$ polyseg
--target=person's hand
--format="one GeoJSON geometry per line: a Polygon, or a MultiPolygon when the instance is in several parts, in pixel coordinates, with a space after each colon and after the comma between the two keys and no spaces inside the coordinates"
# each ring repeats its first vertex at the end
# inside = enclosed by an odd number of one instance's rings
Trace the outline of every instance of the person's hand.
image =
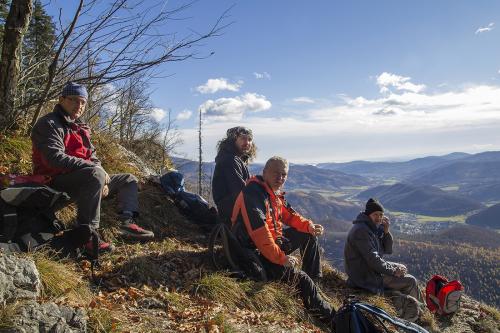
{"type": "Polygon", "coordinates": [[[297,265],[298,264],[298,260],[297,258],[293,256],[287,255],[286,258],[286,260],[284,264],[285,267],[293,267],[297,265]]]}
{"type": "Polygon", "coordinates": [[[395,272],[395,276],[398,277],[404,277],[406,275],[407,271],[407,270],[406,266],[401,264],[397,264],[396,270],[395,272]]]}
{"type": "Polygon", "coordinates": [[[400,269],[403,273],[403,275],[407,274],[407,270],[408,271],[406,266],[403,264],[399,264],[400,269]]]}
{"type": "Polygon", "coordinates": [[[100,168],[104,171],[105,175],[105,185],[108,185],[109,184],[111,180],[109,174],[104,170],[105,169],[101,166],[98,167],[100,168]]]}
{"type": "Polygon", "coordinates": [[[108,185],[104,185],[103,189],[102,190],[102,198],[105,198],[109,193],[109,189],[108,185]]]}
{"type": "Polygon", "coordinates": [[[384,233],[388,233],[389,232],[390,224],[389,218],[386,216],[385,215],[382,219],[382,225],[384,229],[384,233]]]}
{"type": "Polygon", "coordinates": [[[108,185],[109,184],[111,180],[109,175],[105,170],[105,185],[108,185]]]}
{"type": "Polygon", "coordinates": [[[319,224],[310,224],[308,227],[308,232],[313,235],[315,236],[319,236],[323,234],[324,230],[323,226],[319,224]]]}

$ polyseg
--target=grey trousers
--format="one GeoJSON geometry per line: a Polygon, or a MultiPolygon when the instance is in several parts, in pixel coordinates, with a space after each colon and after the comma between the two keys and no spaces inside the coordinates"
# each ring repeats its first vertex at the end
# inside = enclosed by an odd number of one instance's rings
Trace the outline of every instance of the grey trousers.
{"type": "MultiPolygon", "coordinates": [[[[77,224],[87,224],[94,228],[98,228],[100,219],[100,205],[102,197],[102,190],[105,184],[105,171],[99,167],[87,167],[65,174],[63,174],[53,177],[50,186],[59,191],[66,192],[76,204],[78,212],[77,219],[77,224]]],[[[117,195],[119,212],[123,211],[138,212],[138,191],[137,178],[130,174],[116,174],[110,175],[109,192],[108,196],[117,195]]]]}
{"type": "Polygon", "coordinates": [[[400,277],[385,275],[383,277],[383,283],[384,289],[387,289],[389,291],[396,290],[404,294],[409,295],[415,298],[421,302],[423,301],[420,293],[418,287],[417,281],[415,277],[409,274],[404,275],[406,276],[400,277]]]}

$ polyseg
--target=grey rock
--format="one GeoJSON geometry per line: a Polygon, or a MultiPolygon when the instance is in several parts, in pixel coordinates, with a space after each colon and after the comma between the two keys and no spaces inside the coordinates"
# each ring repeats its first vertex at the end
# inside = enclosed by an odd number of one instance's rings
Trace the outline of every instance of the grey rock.
{"type": "Polygon", "coordinates": [[[82,309],[78,308],[74,309],[70,307],[62,305],[58,305],[52,302],[40,304],[32,301],[21,305],[17,312],[17,314],[13,320],[13,328],[8,332],[17,333],[29,333],[33,332],[48,333],[82,333],[87,332],[87,319],[86,312],[82,309]]]}
{"type": "Polygon", "coordinates": [[[25,258],[12,254],[0,252],[0,304],[15,299],[35,299],[40,294],[41,284],[40,277],[34,262],[30,259],[25,258]]]}
{"type": "Polygon", "coordinates": [[[128,150],[124,147],[122,146],[117,144],[116,146],[118,147],[121,153],[125,158],[127,161],[128,159],[128,164],[129,164],[137,168],[142,175],[142,176],[147,178],[158,174],[152,169],[138,156],[134,153],[128,150]]]}

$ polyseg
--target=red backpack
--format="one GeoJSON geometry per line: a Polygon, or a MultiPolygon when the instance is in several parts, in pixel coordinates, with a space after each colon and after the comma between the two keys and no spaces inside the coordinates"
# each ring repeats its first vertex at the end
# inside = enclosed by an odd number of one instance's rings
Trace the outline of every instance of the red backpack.
{"type": "Polygon", "coordinates": [[[449,281],[445,278],[439,275],[435,275],[427,282],[426,289],[426,302],[427,306],[432,313],[436,312],[441,315],[446,315],[454,313],[459,309],[461,297],[464,289],[460,281],[457,280],[449,281]]]}

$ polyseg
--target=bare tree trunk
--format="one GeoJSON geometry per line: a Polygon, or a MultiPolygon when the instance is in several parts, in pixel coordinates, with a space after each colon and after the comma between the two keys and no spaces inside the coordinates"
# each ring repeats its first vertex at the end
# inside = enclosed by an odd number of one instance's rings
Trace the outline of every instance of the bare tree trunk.
{"type": "Polygon", "coordinates": [[[202,168],[202,110],[200,107],[199,112],[199,156],[198,177],[198,193],[201,197],[202,193],[202,177],[203,173],[202,168]]]}
{"type": "Polygon", "coordinates": [[[20,71],[20,52],[24,35],[27,31],[33,10],[33,4],[31,0],[13,0],[5,24],[5,29],[0,62],[0,132],[3,132],[13,126],[15,121],[15,115],[14,104],[20,71]]]}
{"type": "Polygon", "coordinates": [[[56,53],[52,62],[49,67],[48,72],[48,79],[45,88],[34,115],[32,120],[28,129],[28,134],[30,134],[33,127],[36,123],[40,114],[42,107],[45,102],[54,79],[56,75],[56,70],[60,55],[66,44],[68,39],[72,33],[77,21],[83,6],[83,0],[80,0],[80,2],[76,12],[68,30],[65,34],[63,39],[56,53]]]}

